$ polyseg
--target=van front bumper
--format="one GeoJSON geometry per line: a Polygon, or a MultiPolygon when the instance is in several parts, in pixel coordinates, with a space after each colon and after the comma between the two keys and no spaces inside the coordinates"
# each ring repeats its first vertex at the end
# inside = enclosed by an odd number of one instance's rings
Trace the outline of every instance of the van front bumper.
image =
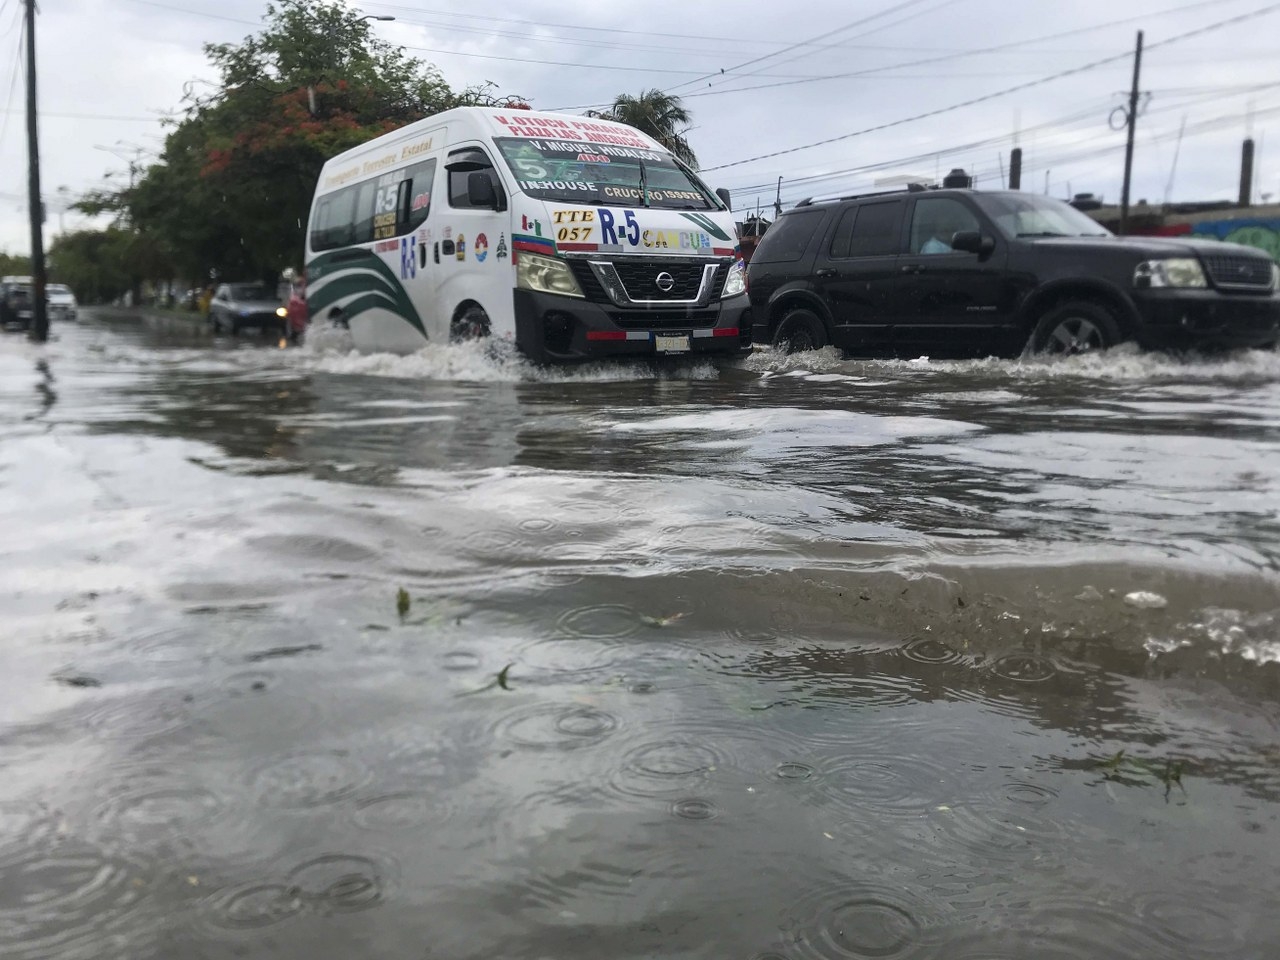
{"type": "Polygon", "coordinates": [[[514,298],[517,347],[534,362],[569,362],[603,358],[649,358],[697,355],[742,356],[750,351],[751,322],[748,298],[744,295],[724,299],[707,308],[651,310],[619,308],[578,299],[516,288],[514,298]]]}

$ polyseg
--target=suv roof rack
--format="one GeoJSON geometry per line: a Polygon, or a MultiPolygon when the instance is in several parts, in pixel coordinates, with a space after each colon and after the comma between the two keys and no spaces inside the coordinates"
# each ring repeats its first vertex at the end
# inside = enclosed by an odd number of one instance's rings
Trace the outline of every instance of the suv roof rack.
{"type": "Polygon", "coordinates": [[[797,208],[810,206],[815,203],[840,202],[873,197],[897,195],[905,192],[913,193],[939,189],[938,185],[928,185],[921,183],[916,182],[907,184],[905,187],[889,190],[875,191],[863,193],[830,197],[807,197],[795,204],[797,208]]]}

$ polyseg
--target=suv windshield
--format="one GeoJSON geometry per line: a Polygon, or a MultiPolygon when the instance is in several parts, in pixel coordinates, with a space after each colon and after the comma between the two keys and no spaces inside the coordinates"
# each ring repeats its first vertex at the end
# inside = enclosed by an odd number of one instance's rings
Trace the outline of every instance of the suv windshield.
{"type": "Polygon", "coordinates": [[[974,194],[974,198],[1007,237],[1093,236],[1098,237],[1111,236],[1110,232],[1091,218],[1062,201],[1045,196],[1005,194],[974,194]]]}
{"type": "Polygon", "coordinates": [[[575,141],[508,137],[496,141],[521,190],[531,197],[564,202],[598,204],[608,206],[645,206],[669,209],[706,210],[719,208],[705,187],[669,154],[659,151],[575,141]]]}

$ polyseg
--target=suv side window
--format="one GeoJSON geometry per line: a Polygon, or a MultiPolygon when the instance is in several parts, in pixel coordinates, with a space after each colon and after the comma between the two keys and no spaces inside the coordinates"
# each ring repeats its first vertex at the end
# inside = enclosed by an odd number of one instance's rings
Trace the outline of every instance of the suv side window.
{"type": "Polygon", "coordinates": [[[815,232],[821,224],[826,213],[825,209],[813,209],[789,213],[777,219],[767,230],[759,246],[752,257],[752,261],[771,262],[794,262],[802,258],[815,232]]]}
{"type": "Polygon", "coordinates": [[[921,198],[916,201],[912,218],[909,249],[912,254],[927,254],[952,253],[951,240],[955,233],[966,231],[980,231],[980,225],[975,215],[961,201],[945,197],[921,198]]]}
{"type": "Polygon", "coordinates": [[[833,235],[830,251],[831,259],[845,259],[855,257],[898,254],[900,245],[901,200],[894,200],[886,202],[866,203],[851,206],[844,211],[833,235]]]}

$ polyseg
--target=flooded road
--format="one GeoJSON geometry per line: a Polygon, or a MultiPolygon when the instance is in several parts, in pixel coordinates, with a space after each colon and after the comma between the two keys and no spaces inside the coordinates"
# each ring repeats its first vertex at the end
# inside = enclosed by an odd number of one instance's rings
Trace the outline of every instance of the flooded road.
{"type": "Polygon", "coordinates": [[[350,356],[332,335],[297,351],[159,333],[142,323],[87,319],[42,348],[7,335],[0,346],[0,957],[32,958],[948,958],[1250,958],[1275,955],[1280,930],[1280,354],[1255,353],[1187,364],[1125,352],[1058,363],[843,362],[829,353],[657,370],[641,365],[541,372],[462,346],[406,358],[350,356]]]}

